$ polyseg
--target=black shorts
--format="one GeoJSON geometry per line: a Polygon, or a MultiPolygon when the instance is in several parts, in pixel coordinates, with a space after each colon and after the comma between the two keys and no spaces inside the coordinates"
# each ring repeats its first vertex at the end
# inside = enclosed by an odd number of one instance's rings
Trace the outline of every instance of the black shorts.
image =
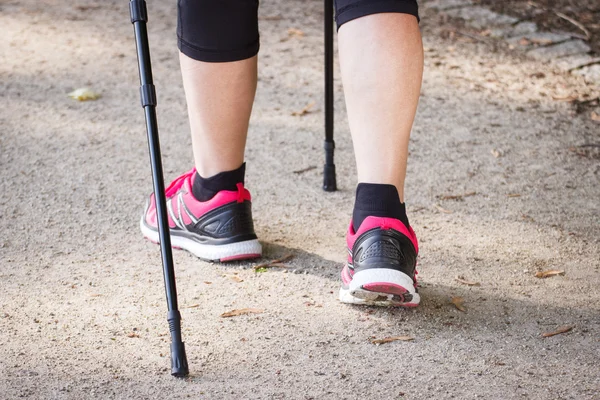
{"type": "MultiPolygon", "coordinates": [[[[179,49],[187,56],[200,61],[211,62],[230,62],[250,58],[257,54],[259,49],[258,12],[259,0],[178,0],[178,21],[177,32],[179,49]]],[[[346,22],[371,14],[382,13],[403,13],[413,15],[418,19],[418,6],[416,0],[334,0],[335,6],[335,18],[338,28],[346,22]]]]}

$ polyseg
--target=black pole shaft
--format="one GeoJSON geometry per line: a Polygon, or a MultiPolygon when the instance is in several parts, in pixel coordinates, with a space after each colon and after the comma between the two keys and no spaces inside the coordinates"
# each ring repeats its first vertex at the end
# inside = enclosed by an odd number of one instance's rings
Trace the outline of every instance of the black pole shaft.
{"type": "Polygon", "coordinates": [[[156,96],[152,76],[150,53],[146,26],[147,14],[145,0],[130,0],[131,21],[134,27],[139,70],[141,102],[144,109],[153,182],[153,187],[157,211],[157,218],[165,288],[168,310],[167,318],[171,335],[171,345],[172,375],[179,377],[187,376],[189,372],[186,355],[181,333],[181,317],[178,309],[176,283],[168,223],[164,182],[156,113],[156,96]]]}
{"type": "Polygon", "coordinates": [[[336,174],[334,160],[334,153],[335,145],[333,137],[334,135],[334,100],[333,77],[333,61],[334,57],[333,40],[333,25],[334,20],[333,9],[333,0],[324,0],[324,18],[325,64],[325,79],[324,83],[325,91],[325,140],[324,144],[325,158],[323,188],[326,191],[333,191],[337,190],[336,174]]]}

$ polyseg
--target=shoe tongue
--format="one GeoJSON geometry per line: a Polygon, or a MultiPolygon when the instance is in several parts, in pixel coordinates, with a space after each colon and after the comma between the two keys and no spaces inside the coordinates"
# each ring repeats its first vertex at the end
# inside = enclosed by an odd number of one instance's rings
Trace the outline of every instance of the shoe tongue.
{"type": "Polygon", "coordinates": [[[185,179],[183,185],[185,185],[186,189],[188,189],[188,191],[192,191],[191,190],[193,183],[194,176],[196,175],[196,170],[195,168],[187,174],[185,179]]]}

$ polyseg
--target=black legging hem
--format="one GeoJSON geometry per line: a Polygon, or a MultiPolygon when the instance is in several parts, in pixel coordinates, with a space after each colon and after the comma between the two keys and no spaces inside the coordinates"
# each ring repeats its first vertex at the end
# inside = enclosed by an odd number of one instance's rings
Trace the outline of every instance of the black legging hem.
{"type": "MultiPolygon", "coordinates": [[[[178,0],[178,25],[177,29],[178,45],[181,52],[192,59],[208,62],[226,62],[237,61],[250,58],[256,55],[259,50],[258,10],[259,0],[178,0]]],[[[364,16],[381,13],[400,13],[414,15],[419,21],[417,0],[335,0],[335,18],[338,29],[345,23],[364,16]]]]}
{"type": "Polygon", "coordinates": [[[335,18],[338,30],[345,23],[358,18],[369,15],[381,13],[401,13],[414,15],[419,22],[418,10],[418,6],[416,2],[400,2],[392,0],[381,0],[377,1],[369,0],[363,0],[338,9],[335,18]]]}
{"type": "Polygon", "coordinates": [[[247,47],[240,49],[226,51],[220,50],[214,50],[202,49],[187,42],[180,37],[178,37],[178,47],[181,52],[187,56],[193,59],[205,62],[230,62],[242,60],[250,58],[258,54],[260,46],[259,40],[247,47]]]}

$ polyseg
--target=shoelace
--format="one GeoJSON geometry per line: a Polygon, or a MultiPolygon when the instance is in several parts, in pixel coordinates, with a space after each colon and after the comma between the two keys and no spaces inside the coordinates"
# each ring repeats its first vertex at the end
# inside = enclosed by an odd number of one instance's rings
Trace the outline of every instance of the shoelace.
{"type": "MultiPolygon", "coordinates": [[[[166,197],[169,198],[176,194],[183,185],[187,179],[191,179],[196,172],[195,166],[194,168],[180,176],[173,181],[171,183],[166,189],[165,192],[166,197]]],[[[241,183],[237,183],[236,186],[238,190],[238,194],[237,203],[244,203],[244,185],[241,183]]]]}
{"type": "Polygon", "coordinates": [[[195,166],[194,168],[180,176],[173,181],[171,183],[167,188],[165,192],[166,197],[169,198],[175,194],[177,193],[177,192],[181,187],[184,183],[186,179],[191,179],[191,178],[196,172],[195,166]]]}

